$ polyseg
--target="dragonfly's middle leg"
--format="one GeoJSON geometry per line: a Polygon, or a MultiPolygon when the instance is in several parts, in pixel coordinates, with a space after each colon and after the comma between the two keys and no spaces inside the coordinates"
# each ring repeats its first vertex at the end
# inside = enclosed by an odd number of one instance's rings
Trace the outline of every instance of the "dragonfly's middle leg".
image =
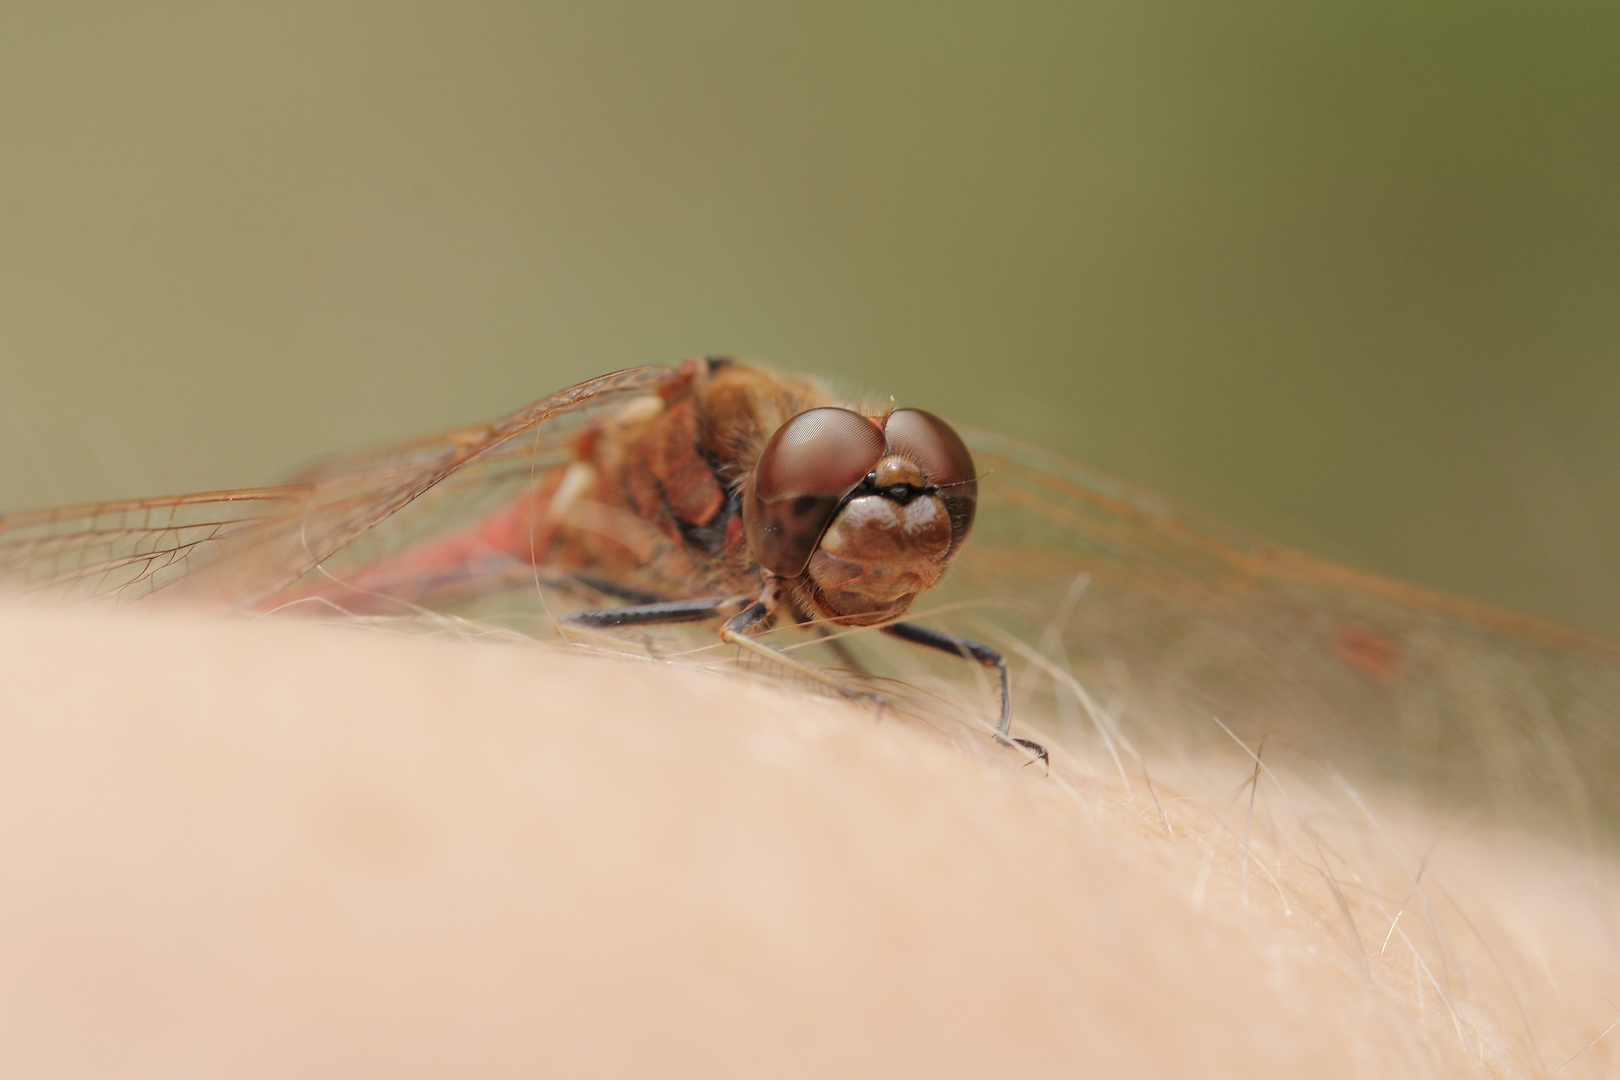
{"type": "Polygon", "coordinates": [[[565,614],[557,621],[566,626],[584,629],[607,629],[631,626],[701,621],[726,615],[728,608],[749,603],[747,598],[705,598],[692,600],[663,601],[611,608],[593,609],[565,614]]]}
{"type": "Polygon", "coordinates": [[[609,641],[620,640],[605,631],[618,628],[671,623],[689,623],[722,617],[752,602],[750,597],[735,598],[708,598],[689,600],[645,602],[620,607],[593,609],[566,614],[557,619],[557,627],[565,638],[594,637],[609,641]]]}

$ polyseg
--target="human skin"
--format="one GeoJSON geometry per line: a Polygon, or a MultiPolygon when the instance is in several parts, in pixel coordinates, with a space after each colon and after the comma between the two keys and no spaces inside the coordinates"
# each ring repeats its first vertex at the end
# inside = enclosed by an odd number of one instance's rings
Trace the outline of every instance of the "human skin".
{"type": "MultiPolygon", "coordinates": [[[[1608,932],[1618,877],[1607,854],[1465,821],[1403,791],[1319,790],[1283,772],[1245,789],[1254,764],[1236,745],[1229,756],[1113,766],[1054,746],[1050,775],[975,731],[732,674],[551,646],[429,639],[291,619],[2,608],[0,624],[0,1072],[5,1075],[770,1076],[1547,1076],[1605,1029],[1620,983],[1608,932]]],[[[1612,1035],[1575,1057],[1558,1076],[1610,1076],[1618,1060],[1612,1035]]]]}

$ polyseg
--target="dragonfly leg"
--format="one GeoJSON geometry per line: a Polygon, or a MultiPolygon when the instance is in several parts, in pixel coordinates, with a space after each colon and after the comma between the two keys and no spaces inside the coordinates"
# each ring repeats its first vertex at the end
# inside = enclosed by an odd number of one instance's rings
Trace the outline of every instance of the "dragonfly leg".
{"type": "Polygon", "coordinates": [[[719,634],[722,641],[767,659],[810,680],[827,686],[847,697],[871,697],[846,684],[821,668],[798,661],[750,636],[752,630],[770,620],[778,604],[773,583],[761,597],[724,623],[719,634]]]}
{"type": "Polygon", "coordinates": [[[858,674],[865,675],[869,673],[859,659],[848,647],[840,637],[827,630],[825,624],[815,623],[814,628],[822,643],[834,653],[843,667],[858,674]]]}
{"type": "Polygon", "coordinates": [[[595,638],[622,642],[607,631],[618,628],[669,623],[695,622],[724,616],[751,601],[749,597],[737,598],[712,598],[635,604],[622,607],[595,609],[570,613],[557,619],[557,628],[566,639],[595,638]]]}
{"type": "Polygon", "coordinates": [[[1001,710],[995,739],[1004,745],[1022,747],[1035,755],[1034,760],[1049,762],[1048,752],[1041,744],[1021,738],[1011,738],[1009,734],[1011,714],[1010,687],[1006,663],[1001,654],[992,648],[979,642],[908,622],[895,622],[882,627],[883,632],[908,642],[964,658],[995,670],[998,676],[1001,701],[1001,710]]]}
{"type": "Polygon", "coordinates": [[[639,604],[630,606],[596,609],[571,613],[562,616],[557,621],[565,626],[586,629],[607,629],[630,626],[700,621],[725,615],[727,608],[747,601],[734,598],[704,598],[639,604]]]}
{"type": "Polygon", "coordinates": [[[824,670],[798,661],[748,635],[773,617],[778,603],[774,589],[768,588],[760,598],[733,597],[653,602],[621,607],[596,609],[567,614],[557,620],[562,630],[594,632],[632,626],[701,621],[729,615],[720,633],[721,640],[768,659],[811,680],[828,686],[847,696],[862,696],[824,670]]]}

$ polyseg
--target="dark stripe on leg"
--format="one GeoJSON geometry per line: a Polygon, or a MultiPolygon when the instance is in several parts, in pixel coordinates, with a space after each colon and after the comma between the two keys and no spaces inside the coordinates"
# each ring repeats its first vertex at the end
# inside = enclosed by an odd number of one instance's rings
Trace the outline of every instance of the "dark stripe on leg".
{"type": "Polygon", "coordinates": [[[704,598],[706,599],[671,601],[622,607],[590,610],[563,615],[558,621],[564,625],[598,629],[666,623],[679,623],[700,621],[721,616],[725,607],[738,601],[733,598],[704,598]]]}

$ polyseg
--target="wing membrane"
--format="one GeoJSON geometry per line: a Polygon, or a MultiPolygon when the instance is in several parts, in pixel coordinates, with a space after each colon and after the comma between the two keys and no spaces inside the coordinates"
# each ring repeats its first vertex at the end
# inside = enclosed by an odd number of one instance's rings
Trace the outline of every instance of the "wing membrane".
{"type": "MultiPolygon", "coordinates": [[[[315,464],[279,487],[158,499],[134,500],[11,514],[0,519],[0,578],[15,591],[75,599],[136,600],[156,595],[247,607],[281,591],[338,551],[362,551],[361,540],[376,526],[456,474],[517,475],[536,455],[555,454],[595,411],[629,395],[648,392],[669,369],[648,366],[607,375],[543,398],[493,423],[315,464]]],[[[478,491],[478,485],[463,483],[462,491],[478,491]]]]}
{"type": "Polygon", "coordinates": [[[946,594],[970,602],[999,597],[1004,603],[979,618],[1023,642],[1042,643],[1050,665],[1073,673],[1097,700],[1146,719],[1136,738],[1185,746],[1189,730],[1225,742],[1214,716],[1254,744],[1305,749],[1320,759],[1360,764],[1423,789],[1504,806],[1538,805],[1560,817],[1620,834],[1620,648],[1557,625],[1388,579],[1265,542],[1070,462],[990,432],[967,432],[981,473],[980,529],[965,547],[946,594]]]}
{"type": "Polygon", "coordinates": [[[18,513],[0,518],[0,577],[20,592],[55,594],[70,600],[102,596],[135,599],[191,573],[213,553],[244,536],[290,516],[309,493],[301,487],[277,487],[162,499],[136,500],[18,513]]]}

